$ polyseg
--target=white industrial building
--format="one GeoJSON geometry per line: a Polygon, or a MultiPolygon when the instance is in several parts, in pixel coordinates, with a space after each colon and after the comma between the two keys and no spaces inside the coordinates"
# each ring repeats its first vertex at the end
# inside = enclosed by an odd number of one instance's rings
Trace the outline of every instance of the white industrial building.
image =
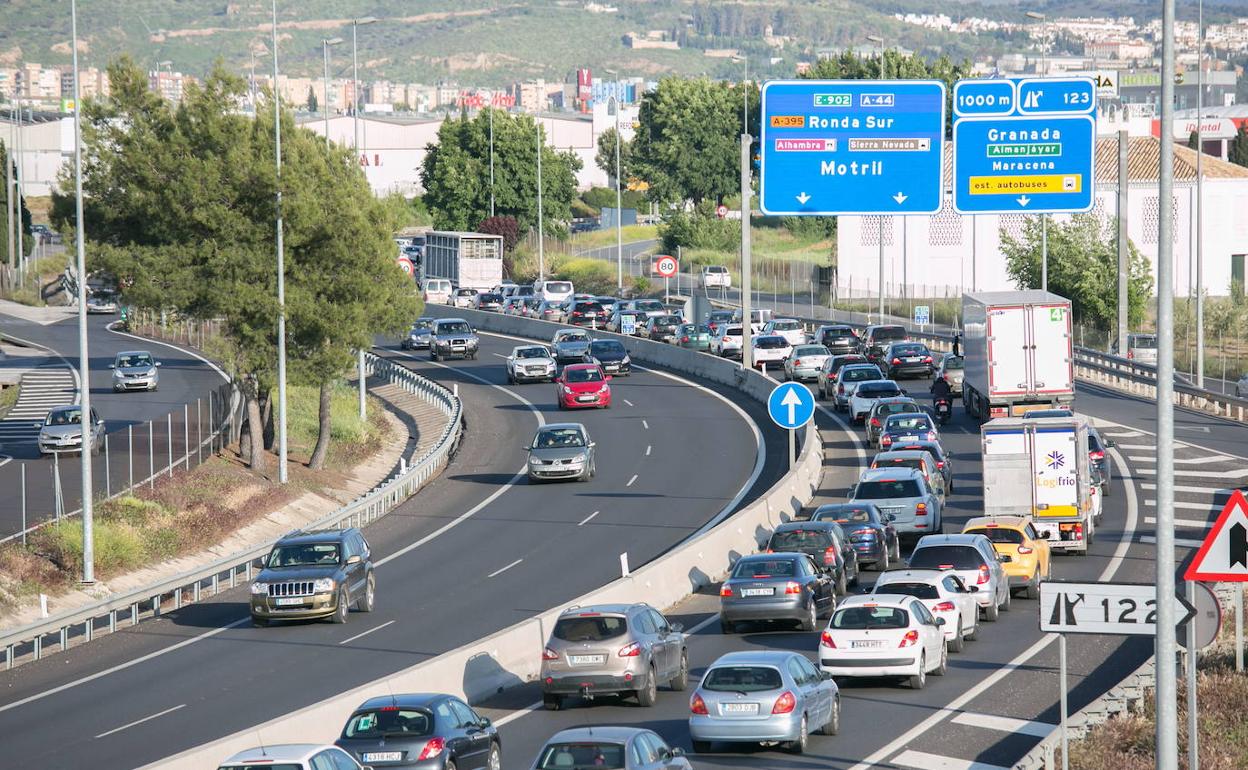
{"type": "MultiPolygon", "coordinates": [[[[1003,232],[1020,239],[1028,215],[959,215],[952,209],[952,148],[946,147],[945,170],[946,197],[943,208],[936,215],[883,216],[884,278],[886,296],[901,296],[904,285],[907,296],[953,297],[968,289],[995,291],[1016,288],[1008,276],[1001,247],[1003,232]]],[[[1210,295],[1227,295],[1233,274],[1242,277],[1248,246],[1248,169],[1206,155],[1203,164],[1203,239],[1204,287],[1210,295]]],[[[1133,137],[1129,139],[1127,236],[1152,264],[1156,278],[1159,141],[1152,137],[1133,137]]],[[[840,216],[838,226],[837,284],[840,297],[878,297],[880,258],[880,216],[840,216]]],[[[1186,295],[1194,284],[1196,243],[1195,210],[1196,194],[1195,151],[1175,144],[1174,232],[1175,294],[1186,295]]],[[[1096,201],[1091,213],[1102,222],[1108,240],[1114,237],[1114,220],[1117,214],[1118,138],[1101,136],[1097,144],[1096,201]]],[[[1069,215],[1052,215],[1052,221],[1069,221],[1069,215]]]]}

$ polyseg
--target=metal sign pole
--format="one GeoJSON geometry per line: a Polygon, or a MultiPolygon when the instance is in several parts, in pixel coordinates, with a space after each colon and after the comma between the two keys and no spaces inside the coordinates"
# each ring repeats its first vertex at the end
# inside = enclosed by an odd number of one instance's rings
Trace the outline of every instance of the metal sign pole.
{"type": "Polygon", "coordinates": [[[1060,702],[1060,738],[1063,770],[1068,770],[1069,766],[1068,735],[1067,729],[1068,703],[1067,680],[1067,657],[1066,634],[1059,634],[1059,680],[1060,702]]]}
{"type": "Polygon", "coordinates": [[[1243,591],[1241,586],[1236,586],[1234,598],[1235,624],[1235,667],[1237,672],[1243,672],[1244,668],[1244,644],[1243,621],[1244,610],[1243,601],[1243,591]]]}
{"type": "Polygon", "coordinates": [[[795,429],[788,429],[788,447],[789,467],[791,471],[796,466],[796,433],[795,429]]]}
{"type": "Polygon", "coordinates": [[[751,305],[751,204],[750,197],[751,191],[749,166],[751,138],[749,134],[742,133],[741,138],[740,182],[741,186],[741,213],[742,217],[741,232],[742,312],[742,367],[748,370],[752,365],[752,346],[753,336],[751,322],[752,318],[751,305]]]}
{"type": "MultiPolygon", "coordinates": [[[[1188,757],[1188,770],[1199,770],[1197,702],[1196,668],[1197,652],[1196,623],[1192,621],[1187,624],[1186,632],[1187,640],[1186,649],[1187,711],[1188,757]]],[[[1186,581],[1187,596],[1189,603],[1196,604],[1196,585],[1194,581],[1186,581]]]]}

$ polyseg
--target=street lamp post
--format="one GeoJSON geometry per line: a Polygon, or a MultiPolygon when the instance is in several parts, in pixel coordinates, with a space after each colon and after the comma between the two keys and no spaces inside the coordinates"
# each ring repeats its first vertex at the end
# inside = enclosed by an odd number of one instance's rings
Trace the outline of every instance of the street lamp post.
{"type": "MultiPolygon", "coordinates": [[[[1041,289],[1047,292],[1048,282],[1047,223],[1048,219],[1047,214],[1041,214],[1042,262],[1041,289]]],[[[1041,53],[1041,63],[1039,76],[1044,77],[1047,73],[1047,52],[1048,44],[1047,39],[1042,42],[1041,53]]],[[[1045,14],[1028,10],[1025,15],[1029,18],[1043,23],[1046,18],[1045,14]]]]}
{"type": "MultiPolygon", "coordinates": [[[[620,110],[620,101],[618,92],[608,101],[608,112],[614,116],[615,122],[615,174],[616,214],[617,256],[617,291],[622,293],[623,289],[622,272],[622,205],[620,149],[621,145],[620,122],[619,116],[620,110]]],[[[606,70],[607,74],[618,77],[618,73],[612,70],[606,70]]]]}
{"type": "Polygon", "coordinates": [[[1204,85],[1203,81],[1204,49],[1203,0],[1198,0],[1198,35],[1197,114],[1196,205],[1196,325],[1196,387],[1204,389],[1204,364],[1205,354],[1204,335],[1203,262],[1203,107],[1204,85]]]}
{"type": "Polygon", "coordinates": [[[536,161],[537,189],[538,246],[539,266],[539,280],[545,280],[543,212],[542,173],[542,156],[543,144],[542,135],[543,131],[539,115],[536,124],[536,145],[537,156],[536,161]]]}
{"type": "Polygon", "coordinates": [[[329,47],[343,43],[343,38],[337,37],[322,40],[324,69],[323,73],[324,95],[324,103],[323,107],[324,113],[325,141],[327,149],[330,145],[330,122],[329,101],[330,87],[329,64],[329,47]]]}
{"type": "MultiPolygon", "coordinates": [[[[878,311],[881,323],[883,322],[885,310],[884,285],[885,279],[884,252],[884,215],[880,214],[878,218],[879,225],[878,234],[878,284],[879,288],[878,311]]],[[[867,35],[866,40],[879,46],[880,52],[880,68],[879,75],[882,82],[885,78],[886,63],[885,50],[883,46],[884,41],[881,36],[867,35]]]]}
{"type": "MultiPolygon", "coordinates": [[[[277,417],[279,457],[278,462],[278,479],[281,484],[288,483],[287,462],[288,446],[287,437],[286,336],[284,275],[284,254],[281,173],[281,114],[278,81],[278,48],[276,0],[272,0],[272,37],[273,83],[272,97],[274,110],[275,162],[276,175],[275,190],[275,231],[278,317],[278,413],[277,417]]],[[[253,452],[257,451],[253,437],[253,452]]]]}
{"type": "MultiPolygon", "coordinates": [[[[353,86],[352,90],[353,108],[353,146],[356,164],[361,162],[359,111],[360,104],[358,70],[358,57],[357,34],[358,27],[375,23],[377,19],[371,16],[352,20],[352,74],[353,86]]],[[[364,349],[361,347],[357,353],[357,387],[358,413],[361,421],[366,420],[366,366],[364,349]]]]}
{"type": "Polygon", "coordinates": [[[493,107],[492,103],[488,109],[489,133],[489,176],[490,198],[490,215],[492,219],[495,215],[495,186],[494,163],[494,130],[493,107]]]}

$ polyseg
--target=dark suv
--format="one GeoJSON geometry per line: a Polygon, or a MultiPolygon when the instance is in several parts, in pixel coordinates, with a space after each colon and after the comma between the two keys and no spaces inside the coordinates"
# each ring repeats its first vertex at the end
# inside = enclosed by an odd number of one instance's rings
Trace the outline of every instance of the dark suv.
{"type": "Polygon", "coordinates": [[[359,529],[352,528],[343,530],[299,531],[283,537],[261,561],[261,570],[251,584],[250,612],[254,625],[265,626],[272,620],[329,618],[333,623],[345,623],[352,603],[362,612],[371,612],[374,606],[375,580],[370,548],[359,529]]]}
{"type": "Polygon", "coordinates": [[[435,361],[454,356],[474,359],[478,356],[479,339],[467,321],[463,319],[449,318],[435,321],[431,335],[430,358],[435,361]]]}
{"type": "Polygon", "coordinates": [[[889,345],[896,342],[903,342],[908,341],[909,337],[904,327],[899,325],[875,325],[867,327],[860,341],[860,351],[872,363],[879,363],[889,345]]]}

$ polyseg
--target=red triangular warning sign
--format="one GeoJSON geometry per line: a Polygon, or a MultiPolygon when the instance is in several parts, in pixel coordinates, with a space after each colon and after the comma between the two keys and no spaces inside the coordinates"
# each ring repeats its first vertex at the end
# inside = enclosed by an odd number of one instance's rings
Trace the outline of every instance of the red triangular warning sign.
{"type": "Polygon", "coordinates": [[[1248,500],[1240,490],[1235,489],[1185,572],[1185,579],[1191,581],[1248,581],[1248,500]]]}

